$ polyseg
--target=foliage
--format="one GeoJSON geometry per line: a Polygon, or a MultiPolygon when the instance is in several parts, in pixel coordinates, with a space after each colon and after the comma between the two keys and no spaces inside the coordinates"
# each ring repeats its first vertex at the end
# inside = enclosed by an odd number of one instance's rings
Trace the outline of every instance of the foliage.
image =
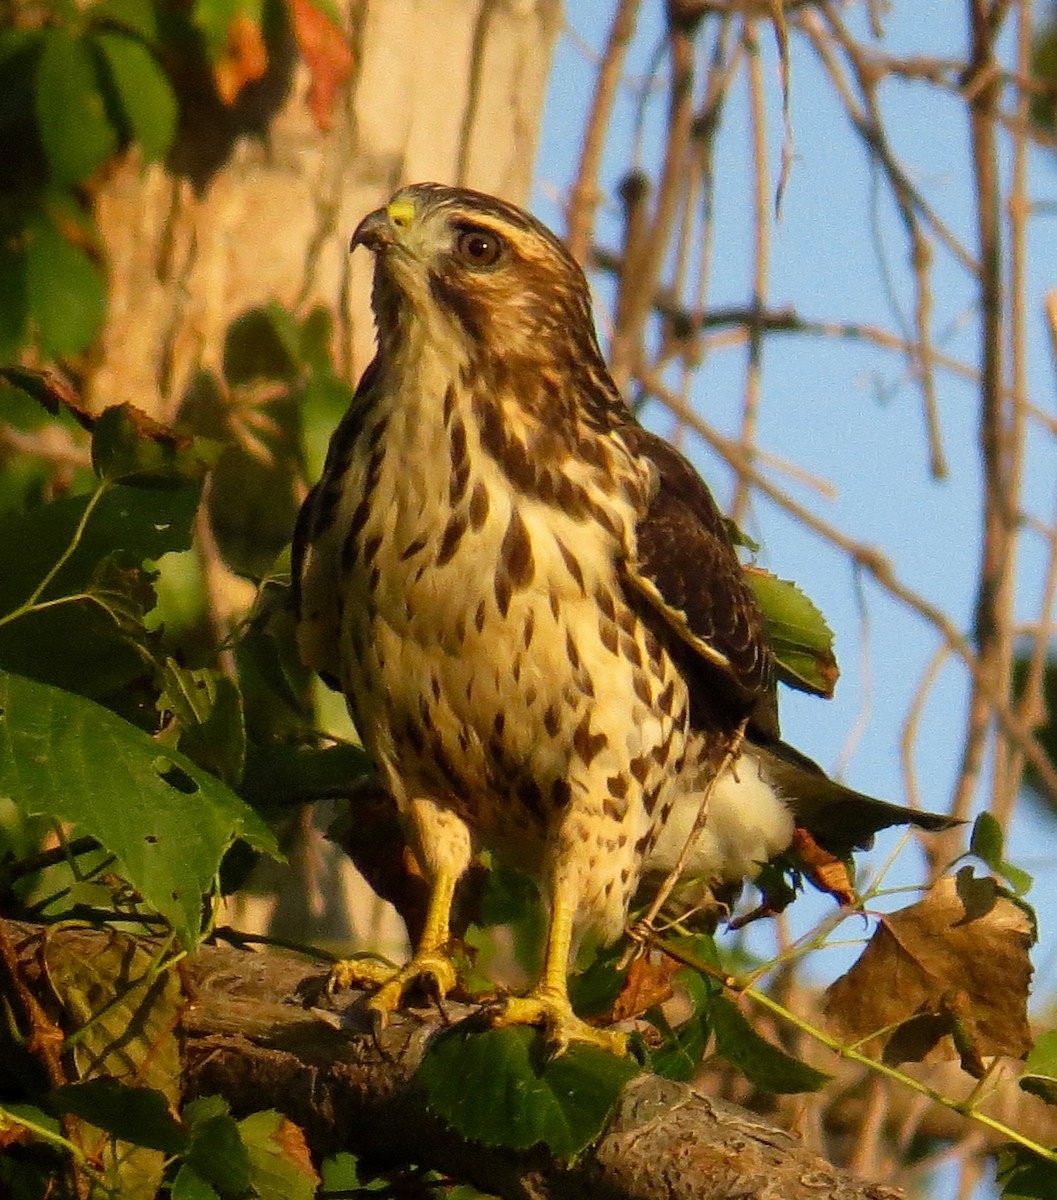
{"type": "Polygon", "coordinates": [[[144,164],[167,161],[176,168],[187,156],[179,143],[190,136],[180,108],[190,102],[201,108],[209,96],[216,108],[230,110],[269,67],[271,54],[289,30],[304,41],[312,75],[312,107],[318,124],[326,127],[338,84],[349,74],[349,55],[330,4],[291,0],[289,6],[257,0],[196,0],[186,8],[159,0],[98,0],[83,7],[66,0],[47,0],[39,6],[27,6],[18,25],[0,30],[0,159],[5,165],[0,206],[0,364],[12,362],[30,346],[47,359],[82,356],[99,335],[106,314],[107,268],[91,204],[93,184],[116,157],[135,145],[144,164]]]}
{"type": "MultiPolygon", "coordinates": [[[[273,1110],[237,1120],[218,1096],[179,1106],[175,962],[211,930],[217,896],[246,877],[246,859],[277,854],[285,817],[305,799],[344,792],[369,769],[360,749],[321,734],[312,686],[293,652],[284,553],[303,479],[318,477],[326,438],[351,396],[331,359],[332,327],[324,310],[300,315],[272,303],[245,313],[228,329],[221,372],[197,379],[180,412],[180,432],[153,424],[128,404],[91,416],[49,375],[13,368],[0,385],[2,413],[16,431],[62,431],[81,456],[65,475],[26,455],[6,462],[0,495],[0,888],[6,911],[49,922],[76,917],[160,935],[155,952],[111,952],[88,964],[48,959],[48,975],[64,1008],[77,1081],[56,1088],[21,1070],[0,1112],[0,1187],[33,1196],[71,1160],[98,1186],[137,1196],[166,1191],[178,1200],[312,1195],[316,1192],[399,1193],[349,1153],[312,1167],[301,1132],[273,1110]],[[255,582],[258,601],[230,639],[210,629],[200,596],[184,609],[177,594],[198,588],[203,519],[225,568],[255,582]]],[[[530,1031],[451,1029],[433,1042],[419,1080],[435,1113],[472,1140],[576,1156],[601,1133],[622,1087],[640,1068],[685,1081],[721,1059],[768,1095],[820,1090],[829,1080],[783,1031],[790,1026],[833,1052],[954,1108],[1011,1140],[999,1163],[1004,1197],[1044,1198],[1057,1189],[1057,1153],[984,1115],[976,1088],[967,1097],[940,1097],[897,1069],[903,1061],[954,1056],[985,1085],[997,1054],[1027,1055],[1021,1089],[1050,1105],[1057,1103],[1054,1033],[1032,1039],[1025,1013],[1035,916],[1023,898],[1033,880],[1005,857],[1001,824],[985,813],[974,826],[969,850],[989,874],[965,865],[910,907],[879,917],[860,959],[830,990],[831,1030],[811,1028],[755,987],[775,964],[739,961],[690,927],[646,936],[647,953],[625,968],[613,953],[587,952],[572,990],[581,1013],[636,1022],[636,1062],[581,1048],[548,1062],[530,1031]]],[[[335,20],[329,5],[200,0],[182,10],[153,0],[105,0],[83,7],[53,0],[29,24],[0,34],[0,153],[8,170],[0,194],[0,362],[82,362],[105,320],[108,270],[92,213],[93,187],[115,158],[135,147],[143,162],[180,168],[184,89],[206,82],[217,104],[231,108],[266,72],[279,25],[303,36],[314,22],[335,20]]],[[[788,685],[829,696],[838,674],[829,626],[796,585],[749,568],[788,685]]],[[[521,962],[540,925],[524,881],[498,871],[489,878],[467,931],[482,988],[496,924],[511,927],[521,962]]],[[[323,127],[347,59],[306,54],[313,80],[312,114],[323,127]]],[[[1037,40],[1035,70],[1050,79],[1053,32],[1037,40]]],[[[447,1181],[410,1167],[424,1193],[456,1195],[447,1181]]],[[[1033,102],[1033,119],[1052,126],[1052,98],[1042,91],[1033,102]]],[[[880,893],[880,880],[855,897],[866,912],[880,893]]],[[[822,935],[791,951],[788,960],[828,943],[822,935]]],[[[1028,784],[1047,794],[1034,766],[1028,784]]],[[[1040,740],[1052,751],[1052,720],[1040,740]]]]}

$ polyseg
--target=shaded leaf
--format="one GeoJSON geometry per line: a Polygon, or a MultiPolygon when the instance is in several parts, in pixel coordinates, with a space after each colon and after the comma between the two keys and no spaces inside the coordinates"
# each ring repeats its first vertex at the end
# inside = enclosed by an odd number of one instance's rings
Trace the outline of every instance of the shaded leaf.
{"type": "Polygon", "coordinates": [[[997,1172],[997,1181],[1001,1188],[1000,1200],[1051,1200],[1057,1193],[1057,1163],[1046,1160],[1022,1146],[1011,1144],[1001,1150],[998,1157],[997,1172]]]}
{"type": "Polygon", "coordinates": [[[214,1187],[209,1183],[188,1163],[184,1161],[177,1172],[172,1184],[171,1191],[172,1200],[220,1200],[220,1196],[214,1187]]]}
{"type": "Polygon", "coordinates": [[[745,573],[763,612],[769,639],[777,661],[779,679],[790,687],[825,697],[831,697],[840,674],[833,651],[833,634],[817,607],[794,583],[780,579],[758,568],[749,567],[745,573]]]}
{"type": "Polygon", "coordinates": [[[724,995],[711,996],[708,1005],[708,1014],[716,1040],[717,1052],[742,1071],[753,1084],[765,1091],[780,1094],[818,1091],[830,1080],[830,1076],[789,1055],[760,1036],[733,1002],[724,995]]]}
{"type": "Polygon", "coordinates": [[[532,1028],[518,1027],[472,1032],[461,1026],[438,1035],[429,1046],[417,1076],[426,1093],[429,1107],[464,1137],[487,1144],[523,1149],[542,1143],[559,1157],[575,1156],[600,1135],[624,1085],[640,1070],[636,1063],[590,1046],[573,1044],[562,1056],[541,1062],[542,1039],[532,1028]]]}
{"type": "Polygon", "coordinates": [[[93,36],[92,40],[104,57],[132,137],[137,141],[147,162],[161,161],[171,145],[176,131],[178,114],[177,101],[166,76],[152,54],[140,40],[115,32],[102,32],[93,36]]]}
{"type": "Polygon", "coordinates": [[[716,985],[696,970],[683,968],[676,977],[680,987],[686,994],[691,1006],[691,1016],[674,1030],[659,1011],[649,1018],[666,1037],[662,1046],[651,1054],[649,1066],[655,1073],[676,1081],[688,1082],[693,1079],[701,1063],[711,1032],[711,1023],[708,1016],[708,1006],[716,985]]]}
{"type": "Polygon", "coordinates": [[[160,674],[161,693],[157,702],[158,711],[175,721],[179,749],[201,767],[234,788],[241,782],[246,754],[246,736],[241,694],[236,683],[218,670],[207,668],[190,669],[181,667],[173,659],[167,658],[160,674]]]}
{"type": "Polygon", "coordinates": [[[916,904],[882,917],[859,961],[827,990],[826,1016],[836,1034],[853,1043],[870,1042],[872,1053],[882,1053],[885,1062],[932,1061],[956,1056],[946,1037],[965,1039],[978,1057],[1002,1054],[1024,1058],[1032,1043],[1025,1010],[1032,967],[1027,953],[1035,938],[1031,920],[1017,903],[998,893],[987,910],[972,914],[960,895],[956,880],[945,877],[916,904]]]}
{"type": "Polygon", "coordinates": [[[101,271],[83,250],[70,242],[50,220],[38,219],[32,223],[28,231],[26,255],[26,284],[29,313],[35,325],[43,351],[51,358],[77,354],[85,350],[97,336],[106,312],[107,294],[101,271]]]}
{"type": "Polygon", "coordinates": [[[149,43],[158,41],[158,22],[153,0],[101,0],[92,6],[89,12],[93,25],[111,24],[130,31],[149,43]]]}
{"type": "Polygon", "coordinates": [[[126,686],[150,670],[136,647],[146,636],[145,630],[134,631],[136,606],[148,603],[147,582],[142,563],[190,546],[192,522],[200,491],[197,483],[165,491],[112,484],[101,497],[78,496],[55,501],[24,513],[9,512],[0,517],[0,544],[10,550],[0,575],[0,619],[23,605],[75,543],[62,565],[38,599],[47,602],[65,596],[94,596],[100,603],[80,601],[24,614],[0,626],[0,668],[95,698],[121,697],[126,686]],[[95,504],[79,535],[90,502],[95,504]]]}
{"type": "Polygon", "coordinates": [[[225,380],[231,386],[247,384],[261,378],[291,383],[298,371],[300,335],[293,317],[277,302],[243,312],[230,323],[225,334],[223,367],[225,380]]]}
{"type": "Polygon", "coordinates": [[[2,244],[0,248],[0,293],[4,298],[4,302],[0,307],[0,363],[13,360],[25,343],[28,333],[27,323],[29,311],[29,304],[27,292],[27,261],[23,248],[2,244]]]}
{"type": "Polygon", "coordinates": [[[146,486],[176,486],[199,483],[219,456],[219,448],[207,439],[196,439],[160,424],[129,403],[108,407],[96,418],[93,429],[92,456],[93,467],[101,478],[146,486]]]}
{"type": "Polygon", "coordinates": [[[9,365],[0,370],[0,379],[21,390],[38,402],[48,412],[54,415],[67,410],[83,428],[90,429],[94,422],[94,418],[80,394],[65,377],[53,370],[28,368],[18,365],[9,365]]]}
{"type": "Polygon", "coordinates": [[[188,1106],[184,1114],[192,1138],[187,1153],[187,1163],[201,1179],[223,1194],[241,1195],[247,1192],[251,1183],[251,1171],[250,1154],[243,1141],[236,1121],[226,1112],[200,1117],[188,1115],[193,1106],[188,1106]]]}
{"type": "Polygon", "coordinates": [[[44,955],[49,981],[69,1018],[69,1025],[79,1030],[72,1052],[78,1075],[82,1080],[98,1075],[127,1084],[147,1085],[175,1106],[180,1098],[180,1047],[175,1029],[184,1002],[179,977],[172,971],[158,972],[154,953],[131,937],[111,930],[107,944],[89,959],[76,955],[50,939],[45,942],[44,955]]]}
{"type": "Polygon", "coordinates": [[[176,751],[161,749],[150,737],[111,712],[83,698],[9,673],[0,672],[0,794],[12,797],[24,814],[47,816],[97,840],[117,857],[118,871],[174,928],[184,945],[194,944],[201,924],[203,896],[211,890],[223,854],[238,837],[267,853],[278,853],[274,837],[253,811],[223,784],[176,751]]]}
{"type": "Polygon", "coordinates": [[[53,178],[62,185],[77,184],[92,174],[117,149],[117,135],[107,117],[90,48],[61,25],[51,25],[44,31],[43,46],[36,72],[35,104],[39,133],[53,178]]]}
{"type": "Polygon", "coordinates": [[[171,1113],[166,1097],[152,1088],[130,1086],[110,1078],[96,1078],[56,1089],[50,1095],[50,1103],[56,1113],[76,1115],[114,1137],[141,1146],[153,1148],[169,1154],[181,1153],[188,1144],[188,1135],[171,1113]]]}

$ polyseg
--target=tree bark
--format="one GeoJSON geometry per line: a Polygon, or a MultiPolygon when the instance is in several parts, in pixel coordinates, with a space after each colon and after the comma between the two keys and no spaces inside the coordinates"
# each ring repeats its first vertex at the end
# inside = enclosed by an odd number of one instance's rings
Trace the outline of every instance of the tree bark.
{"type": "Polygon", "coordinates": [[[116,167],[95,194],[95,211],[110,268],[109,313],[99,352],[85,382],[90,402],[97,410],[129,400],[158,419],[171,422],[199,371],[221,372],[225,332],[235,316],[272,298],[297,309],[320,303],[338,310],[339,340],[350,379],[365,365],[373,335],[367,301],[368,265],[349,261],[348,240],[358,221],[402,183],[429,180],[472,186],[522,202],[528,194],[551,57],[561,22],[561,0],[349,0],[347,25],[354,66],[325,133],[318,130],[305,100],[309,78],[288,30],[269,47],[266,75],[245,87],[231,107],[210,99],[209,80],[192,80],[182,101],[184,124],[168,165],[144,167],[133,154],[116,167]]]}
{"type": "MultiPolygon", "coordinates": [[[[360,993],[343,996],[340,1010],[324,1012],[306,1002],[325,977],[325,966],[294,953],[272,949],[256,953],[207,945],[179,966],[180,993],[175,1005],[184,1097],[220,1093],[238,1114],[275,1107],[302,1128],[315,1159],[345,1149],[380,1164],[416,1162],[511,1200],[691,1200],[898,1200],[902,1191],[861,1181],[805,1150],[793,1136],[728,1103],[710,1098],[698,1089],[643,1073],[625,1087],[603,1137],[573,1163],[559,1161],[539,1146],[525,1152],[465,1142],[429,1110],[414,1078],[428,1041],[444,1024],[436,1013],[414,1011],[397,1016],[377,1035],[365,1029],[360,993]]],[[[11,922],[6,926],[17,952],[19,978],[54,1018],[62,1023],[61,962],[99,963],[116,948],[114,934],[87,928],[45,928],[11,922]]],[[[456,1021],[474,1011],[467,1005],[445,1004],[447,1021],[456,1021]]],[[[97,992],[92,1002],[101,1009],[112,999],[97,992]]],[[[25,995],[11,998],[16,1013],[23,1011],[25,995]]],[[[130,961],[135,939],[128,938],[126,961],[130,961]]]]}

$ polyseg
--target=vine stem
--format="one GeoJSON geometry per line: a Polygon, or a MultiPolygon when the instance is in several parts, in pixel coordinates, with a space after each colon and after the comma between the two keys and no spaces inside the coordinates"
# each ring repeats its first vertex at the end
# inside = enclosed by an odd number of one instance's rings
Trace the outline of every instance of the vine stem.
{"type": "Polygon", "coordinates": [[[111,481],[103,480],[89,499],[68,545],[27,599],[13,610],[0,617],[0,628],[5,625],[35,610],[41,596],[73,555],[81,541],[88,522],[101,500],[109,491],[111,481]]]}
{"type": "Polygon", "coordinates": [[[971,1106],[980,1089],[977,1086],[966,1101],[954,1100],[926,1084],[885,1063],[841,1042],[836,1038],[802,1018],[761,991],[695,957],[657,939],[654,943],[658,949],[683,965],[707,975],[718,982],[735,996],[744,996],[813,1039],[841,1058],[857,1063],[875,1074],[885,1077],[987,1128],[993,1132],[1029,1150],[1049,1162],[1057,1164],[1057,1151],[1052,1150],[1004,1123],[971,1106]]]}

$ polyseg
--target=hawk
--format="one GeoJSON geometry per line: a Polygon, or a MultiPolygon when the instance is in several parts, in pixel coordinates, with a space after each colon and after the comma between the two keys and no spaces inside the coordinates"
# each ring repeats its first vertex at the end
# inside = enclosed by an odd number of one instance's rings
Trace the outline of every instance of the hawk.
{"type": "Polygon", "coordinates": [[[330,444],[325,470],[300,513],[293,560],[303,658],[345,694],[353,720],[400,812],[430,890],[425,926],[407,966],[377,975],[372,1007],[383,1021],[412,985],[424,983],[443,996],[455,983],[448,921],[454,890],[479,846],[538,879],[550,912],[542,975],[528,995],[509,999],[497,1022],[542,1024],[558,1048],[578,1039],[621,1051],[622,1035],[590,1026],[573,1013],[566,988],[570,948],[586,927],[616,939],[643,871],[673,864],[708,788],[708,815],[689,866],[695,876],[718,885],[743,880],[789,846],[799,823],[825,848],[844,853],[883,826],[902,822],[942,829],[945,819],[886,805],[842,788],[779,739],[774,662],[761,614],[713,497],[693,468],[675,449],[642,427],[614,385],[597,342],[585,276],[558,238],[522,209],[476,191],[427,183],[404,188],[360,224],[351,241],[375,254],[372,300],[378,350],[330,444]]]}

